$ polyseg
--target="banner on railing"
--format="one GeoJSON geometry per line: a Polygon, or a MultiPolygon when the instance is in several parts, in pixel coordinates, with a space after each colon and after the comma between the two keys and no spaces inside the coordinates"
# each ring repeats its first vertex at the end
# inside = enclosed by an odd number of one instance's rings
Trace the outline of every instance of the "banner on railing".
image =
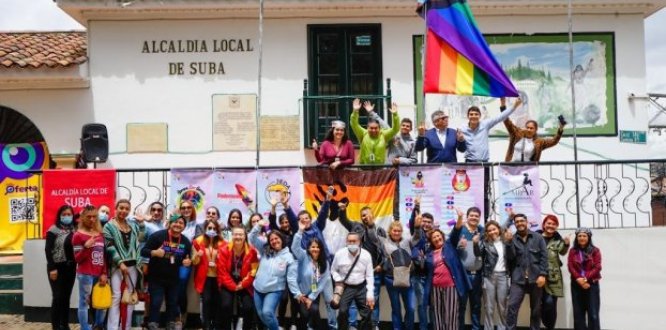
{"type": "Polygon", "coordinates": [[[67,204],[73,208],[76,214],[84,207],[88,205],[94,205],[97,207],[104,205],[109,206],[112,210],[115,206],[116,170],[48,170],[43,172],[44,209],[43,218],[42,235],[45,236],[50,226],[54,224],[56,219],[58,209],[63,205],[67,204]]]}
{"type": "Polygon", "coordinates": [[[40,194],[39,175],[32,175],[29,171],[47,168],[49,163],[49,155],[45,143],[35,143],[33,144],[0,144],[0,185],[1,189],[0,202],[0,253],[5,252],[11,253],[22,252],[23,242],[27,237],[26,221],[36,224],[39,220],[37,210],[40,203],[36,196],[40,194]]]}
{"type": "Polygon", "coordinates": [[[499,204],[500,224],[512,212],[526,214],[532,231],[541,227],[541,210],[540,187],[540,181],[539,170],[537,166],[504,166],[500,165],[498,169],[499,171],[499,204]]]}
{"type": "Polygon", "coordinates": [[[213,184],[213,173],[209,170],[179,170],[175,169],[171,171],[171,178],[170,197],[169,204],[173,205],[176,210],[184,200],[192,203],[196,213],[197,223],[203,223],[206,217],[205,208],[215,204],[215,197],[211,195],[213,184]]]}
{"type": "Polygon", "coordinates": [[[312,168],[303,170],[305,208],[311,215],[314,221],[323,202],[329,186],[333,187],[334,191],[328,221],[324,233],[329,249],[335,251],[344,244],[347,232],[340,224],[338,220],[338,202],[347,203],[347,214],[349,219],[353,221],[360,221],[360,212],[363,207],[368,206],[372,209],[377,225],[387,228],[393,218],[393,206],[397,175],[397,170],[393,168],[378,170],[337,170],[333,171],[326,168],[312,168]]]}
{"type": "MultiPolygon", "coordinates": [[[[301,209],[302,191],[302,171],[297,168],[287,168],[285,169],[260,169],[257,173],[257,196],[258,212],[261,212],[265,218],[269,215],[271,207],[271,200],[280,201],[282,197],[286,198],[291,209],[297,212],[301,209]]],[[[276,206],[276,214],[279,215],[283,213],[283,205],[279,203],[276,206]]]]}
{"type": "MultiPolygon", "coordinates": [[[[214,200],[213,204],[219,208],[222,221],[226,225],[229,212],[233,209],[239,209],[243,215],[247,216],[256,211],[256,198],[257,174],[256,170],[215,170],[213,177],[213,186],[214,200]]],[[[247,223],[249,219],[244,218],[242,223],[247,223]]]]}
{"type": "Polygon", "coordinates": [[[420,209],[421,213],[429,213],[433,215],[436,223],[442,218],[442,205],[441,201],[442,187],[441,189],[443,169],[441,165],[436,166],[420,167],[400,167],[399,172],[399,191],[400,201],[399,205],[400,209],[400,218],[403,224],[407,224],[414,208],[416,199],[420,199],[420,209]]]}
{"type": "MultiPolygon", "coordinates": [[[[442,216],[439,228],[448,233],[456,223],[457,217],[456,207],[466,213],[467,209],[474,206],[479,208],[483,216],[484,212],[484,169],[480,166],[466,166],[444,165],[442,179],[442,196],[441,200],[442,216]]],[[[480,220],[483,223],[485,219],[480,220]]]]}

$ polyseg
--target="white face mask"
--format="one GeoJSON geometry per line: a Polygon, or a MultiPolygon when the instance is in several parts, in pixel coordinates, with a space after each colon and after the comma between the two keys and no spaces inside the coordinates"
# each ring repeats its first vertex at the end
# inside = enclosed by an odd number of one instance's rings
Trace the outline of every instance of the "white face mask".
{"type": "Polygon", "coordinates": [[[98,217],[101,223],[106,223],[108,220],[108,214],[103,212],[99,212],[98,215],[98,217]]]}
{"type": "Polygon", "coordinates": [[[348,244],[347,247],[348,251],[353,254],[357,253],[359,249],[359,245],[355,244],[348,244]]]}
{"type": "Polygon", "coordinates": [[[207,232],[206,230],[206,235],[211,238],[212,238],[217,236],[217,232],[214,230],[208,230],[207,232]]]}

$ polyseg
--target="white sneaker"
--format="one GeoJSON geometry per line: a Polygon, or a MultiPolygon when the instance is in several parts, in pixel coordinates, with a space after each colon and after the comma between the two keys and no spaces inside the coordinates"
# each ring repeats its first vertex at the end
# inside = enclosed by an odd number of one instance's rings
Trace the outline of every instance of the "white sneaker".
{"type": "Polygon", "coordinates": [[[291,325],[293,326],[290,326],[290,330],[297,330],[297,327],[295,325],[291,325]]]}
{"type": "Polygon", "coordinates": [[[242,330],[243,328],[243,318],[239,318],[237,323],[236,326],[235,330],[242,330]]]}

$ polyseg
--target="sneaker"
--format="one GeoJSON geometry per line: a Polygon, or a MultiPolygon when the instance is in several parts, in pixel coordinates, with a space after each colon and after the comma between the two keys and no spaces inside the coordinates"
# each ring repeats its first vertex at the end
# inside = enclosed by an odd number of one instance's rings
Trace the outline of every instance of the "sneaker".
{"type": "Polygon", "coordinates": [[[297,330],[297,329],[296,325],[292,325],[290,328],[290,330],[297,330]]]}
{"type": "Polygon", "coordinates": [[[243,328],[243,318],[241,318],[243,317],[239,318],[235,328],[235,330],[242,330],[243,328]]]}

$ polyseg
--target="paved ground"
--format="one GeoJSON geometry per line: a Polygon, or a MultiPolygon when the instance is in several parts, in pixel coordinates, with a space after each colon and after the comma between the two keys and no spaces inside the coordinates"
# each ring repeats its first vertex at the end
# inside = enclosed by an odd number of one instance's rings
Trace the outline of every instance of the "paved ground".
{"type": "MultiPolygon", "coordinates": [[[[42,329],[47,330],[51,328],[49,323],[41,323],[25,322],[23,319],[23,315],[0,315],[0,329],[15,330],[23,329],[34,330],[42,329]]],[[[70,327],[71,330],[77,330],[81,328],[77,325],[72,324],[70,327]]]]}

